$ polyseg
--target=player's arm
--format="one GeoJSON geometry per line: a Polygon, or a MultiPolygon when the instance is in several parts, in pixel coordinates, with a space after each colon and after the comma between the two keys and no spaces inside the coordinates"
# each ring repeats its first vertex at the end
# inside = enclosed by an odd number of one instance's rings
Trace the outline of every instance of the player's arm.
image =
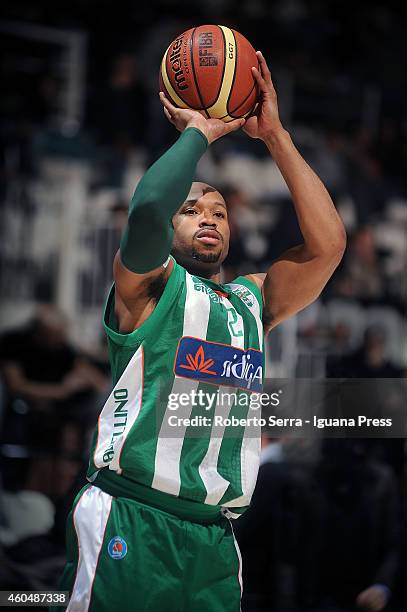
{"type": "Polygon", "coordinates": [[[130,206],[128,220],[114,264],[114,275],[116,294],[116,311],[122,331],[129,331],[146,318],[152,298],[150,289],[153,282],[165,284],[172,270],[172,263],[165,267],[171,249],[173,237],[172,217],[186,198],[191,186],[197,163],[211,142],[243,125],[244,120],[237,120],[228,124],[216,119],[206,119],[197,111],[176,108],[160,93],[166,116],[182,134],[173,146],[149,168],[137,187],[130,206]]]}
{"type": "Polygon", "coordinates": [[[288,317],[294,314],[315,300],[319,295],[341,260],[346,244],[346,236],[343,224],[336,210],[329,194],[322,182],[301,156],[293,143],[289,134],[283,127],[279,118],[276,93],[273,86],[269,69],[262,55],[258,53],[261,72],[252,68],[261,93],[258,115],[247,120],[244,130],[249,136],[263,140],[273,157],[290,191],[304,242],[284,252],[270,267],[266,274],[252,275],[248,276],[262,288],[264,304],[264,321],[265,331],[269,330],[288,317]]]}

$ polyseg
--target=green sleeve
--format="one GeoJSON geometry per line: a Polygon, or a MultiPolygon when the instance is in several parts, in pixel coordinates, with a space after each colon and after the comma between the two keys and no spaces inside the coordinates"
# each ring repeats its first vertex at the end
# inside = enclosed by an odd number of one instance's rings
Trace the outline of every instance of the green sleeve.
{"type": "Polygon", "coordinates": [[[150,167],[138,185],[130,205],[128,222],[121,240],[120,249],[121,259],[126,268],[136,273],[145,273],[157,268],[165,262],[171,250],[173,237],[172,217],[186,198],[191,186],[198,161],[206,150],[208,142],[203,133],[195,128],[188,128],[180,136],[172,147],[150,167]]]}

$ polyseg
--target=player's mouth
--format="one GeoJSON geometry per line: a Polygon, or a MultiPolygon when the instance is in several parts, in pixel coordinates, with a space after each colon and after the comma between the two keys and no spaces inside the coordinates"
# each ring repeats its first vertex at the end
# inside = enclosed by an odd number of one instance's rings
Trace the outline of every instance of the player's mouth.
{"type": "Polygon", "coordinates": [[[206,229],[198,232],[195,237],[196,239],[205,244],[211,245],[215,245],[219,243],[222,239],[222,236],[216,230],[206,229]]]}

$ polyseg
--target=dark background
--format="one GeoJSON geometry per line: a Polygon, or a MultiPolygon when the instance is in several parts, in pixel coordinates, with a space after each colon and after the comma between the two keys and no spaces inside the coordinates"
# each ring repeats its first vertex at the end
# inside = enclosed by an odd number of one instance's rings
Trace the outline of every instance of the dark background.
{"type": "MultiPolygon", "coordinates": [[[[100,322],[104,299],[111,280],[111,264],[125,220],[131,193],[148,165],[177,138],[164,116],[157,97],[159,60],[175,35],[197,24],[220,23],[239,30],[267,57],[278,94],[281,117],[303,155],[325,182],[348,230],[348,246],[343,261],[317,302],[272,332],[267,344],[268,377],[404,379],[407,371],[407,179],[407,75],[406,14],[395,2],[360,3],[298,0],[256,0],[193,2],[94,2],[47,3],[3,1],[1,6],[0,187],[1,435],[0,588],[55,588],[64,560],[64,524],[74,496],[83,483],[90,435],[110,385],[108,359],[100,322]]],[[[235,524],[242,551],[245,586],[243,610],[312,611],[378,610],[386,600],[388,610],[406,610],[406,456],[404,439],[338,440],[274,439],[264,435],[263,462],[252,508],[235,524]],[[363,607],[358,595],[369,589],[363,607]]],[[[292,205],[265,147],[239,132],[216,143],[198,166],[197,177],[218,186],[227,199],[234,240],[223,273],[226,281],[242,273],[264,271],[278,254],[302,240],[292,205]]],[[[390,414],[395,407],[390,394],[381,407],[390,414]]]]}

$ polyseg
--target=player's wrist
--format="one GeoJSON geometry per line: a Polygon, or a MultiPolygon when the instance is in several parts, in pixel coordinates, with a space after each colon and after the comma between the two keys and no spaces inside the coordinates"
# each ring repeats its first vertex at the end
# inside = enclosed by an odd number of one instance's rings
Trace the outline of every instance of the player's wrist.
{"type": "Polygon", "coordinates": [[[203,130],[199,127],[191,125],[192,126],[189,125],[184,129],[183,134],[187,133],[191,133],[191,132],[196,134],[198,139],[201,139],[205,146],[205,149],[209,144],[209,140],[207,136],[203,130]]]}
{"type": "Polygon", "coordinates": [[[280,124],[267,131],[261,135],[261,138],[268,148],[271,151],[277,148],[283,144],[290,140],[290,135],[288,131],[280,124]]]}
{"type": "Polygon", "coordinates": [[[206,139],[209,145],[210,140],[209,139],[209,129],[205,124],[206,120],[202,117],[199,118],[194,118],[190,120],[187,124],[185,129],[192,128],[193,128],[199,131],[206,139]]]}

